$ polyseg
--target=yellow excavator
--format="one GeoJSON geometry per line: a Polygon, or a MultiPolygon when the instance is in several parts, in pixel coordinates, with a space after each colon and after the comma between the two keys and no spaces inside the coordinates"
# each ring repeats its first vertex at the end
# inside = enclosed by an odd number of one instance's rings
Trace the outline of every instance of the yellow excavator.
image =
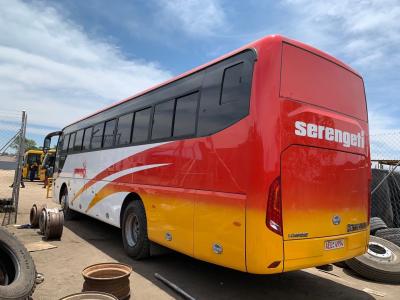
{"type": "Polygon", "coordinates": [[[39,168],[40,181],[44,181],[46,176],[46,172],[47,168],[54,165],[56,150],[54,149],[49,149],[51,150],[47,150],[46,153],[43,153],[42,160],[42,162],[39,168]]]}
{"type": "Polygon", "coordinates": [[[39,179],[39,166],[41,165],[43,153],[45,153],[41,150],[29,150],[25,152],[23,165],[22,172],[24,178],[29,178],[31,167],[31,166],[36,165],[37,165],[37,171],[34,177],[34,179],[39,179]]]}

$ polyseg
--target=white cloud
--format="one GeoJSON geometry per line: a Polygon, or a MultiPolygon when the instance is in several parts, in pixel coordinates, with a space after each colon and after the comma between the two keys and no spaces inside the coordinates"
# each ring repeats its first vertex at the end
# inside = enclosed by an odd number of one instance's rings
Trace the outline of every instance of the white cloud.
{"type": "Polygon", "coordinates": [[[374,134],[370,134],[370,145],[371,159],[376,160],[380,159],[381,160],[400,160],[400,130],[388,130],[382,133],[374,134]]]}
{"type": "MultiPolygon", "coordinates": [[[[0,110],[26,110],[28,114],[28,124],[59,128],[86,115],[122,98],[127,97],[156,83],[161,82],[172,75],[159,67],[156,63],[137,60],[129,60],[122,55],[114,45],[88,37],[81,28],[67,19],[52,7],[45,7],[41,2],[35,2],[28,4],[21,1],[8,1],[2,0],[0,4],[0,110]]],[[[43,133],[37,127],[27,131],[43,133]]]]}
{"type": "Polygon", "coordinates": [[[303,38],[308,42],[324,49],[328,49],[351,60],[349,63],[364,70],[381,68],[394,63],[400,66],[400,57],[398,51],[392,51],[400,48],[400,4],[398,0],[376,0],[356,1],[352,0],[332,1],[319,0],[315,1],[301,0],[283,0],[284,5],[294,13],[301,16],[295,19],[296,27],[294,34],[303,38]]]}
{"type": "Polygon", "coordinates": [[[293,37],[315,46],[332,54],[347,63],[361,73],[364,77],[367,92],[370,126],[371,133],[384,131],[393,128],[399,127],[399,119],[394,115],[397,109],[398,97],[397,87],[400,83],[398,69],[400,65],[400,2],[396,0],[345,0],[337,1],[317,0],[313,1],[303,0],[282,0],[283,6],[291,12],[289,20],[287,33],[293,37]],[[392,109],[387,108],[393,105],[392,109]]]}
{"type": "Polygon", "coordinates": [[[159,15],[160,15],[161,23],[165,29],[171,29],[183,31],[189,35],[198,36],[205,36],[212,35],[223,30],[227,26],[226,21],[226,16],[219,0],[162,0],[158,2],[160,10],[159,15]]]}

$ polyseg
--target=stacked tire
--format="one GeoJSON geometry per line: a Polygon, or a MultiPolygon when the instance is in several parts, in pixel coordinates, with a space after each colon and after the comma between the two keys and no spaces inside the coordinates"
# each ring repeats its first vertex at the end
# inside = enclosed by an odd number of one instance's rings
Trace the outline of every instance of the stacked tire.
{"type": "Polygon", "coordinates": [[[389,175],[388,179],[388,183],[390,192],[391,205],[393,213],[393,227],[400,227],[400,173],[398,172],[394,172],[389,175]]]}
{"type": "Polygon", "coordinates": [[[381,238],[373,236],[370,236],[370,240],[368,246],[368,250],[365,254],[346,261],[347,266],[363,277],[368,279],[380,282],[397,284],[400,283],[400,247],[391,242],[381,238]]]}
{"type": "Polygon", "coordinates": [[[371,280],[388,283],[400,283],[400,185],[400,174],[395,172],[391,173],[387,170],[376,169],[372,169],[371,198],[370,241],[369,241],[367,253],[361,256],[356,257],[345,262],[347,266],[360,275],[371,280]]]}
{"type": "Polygon", "coordinates": [[[400,228],[382,228],[384,229],[377,230],[375,234],[375,236],[389,241],[395,244],[400,247],[400,228]]]}
{"type": "Polygon", "coordinates": [[[4,228],[0,227],[0,299],[8,300],[21,299],[29,299],[35,289],[36,269],[32,258],[26,248],[17,239],[4,228]]]}
{"type": "Polygon", "coordinates": [[[389,172],[388,170],[372,169],[372,181],[371,188],[372,192],[371,197],[371,212],[370,231],[372,235],[382,238],[400,246],[400,174],[397,172],[389,172]]]}
{"type": "Polygon", "coordinates": [[[383,220],[387,226],[392,227],[394,224],[394,216],[392,204],[392,195],[389,183],[389,173],[387,170],[375,169],[371,169],[372,173],[371,192],[372,190],[371,199],[371,217],[375,217],[379,218],[383,220]]]}

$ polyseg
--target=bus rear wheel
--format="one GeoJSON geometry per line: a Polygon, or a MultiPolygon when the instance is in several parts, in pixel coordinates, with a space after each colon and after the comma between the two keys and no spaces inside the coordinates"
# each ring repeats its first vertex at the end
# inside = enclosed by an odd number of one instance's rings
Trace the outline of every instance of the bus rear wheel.
{"type": "Polygon", "coordinates": [[[133,258],[139,260],[150,256],[150,242],[148,238],[147,229],[147,223],[145,211],[144,207],[141,201],[134,201],[129,203],[125,210],[123,214],[123,218],[121,226],[122,232],[122,236],[124,248],[127,254],[133,258]]]}

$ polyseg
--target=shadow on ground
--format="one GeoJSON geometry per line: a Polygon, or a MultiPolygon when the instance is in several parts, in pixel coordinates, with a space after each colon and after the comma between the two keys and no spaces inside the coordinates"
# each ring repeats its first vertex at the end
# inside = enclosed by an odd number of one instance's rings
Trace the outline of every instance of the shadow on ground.
{"type": "Polygon", "coordinates": [[[318,299],[374,299],[369,294],[336,282],[303,271],[299,271],[275,275],[253,275],[232,270],[196,260],[187,256],[171,251],[156,249],[157,254],[146,260],[136,261],[126,256],[123,249],[120,230],[116,228],[81,214],[80,219],[67,222],[65,226],[98,249],[116,260],[133,266],[135,272],[149,280],[173,297],[177,297],[177,295],[153,277],[156,272],[173,282],[197,299],[318,299]]]}

